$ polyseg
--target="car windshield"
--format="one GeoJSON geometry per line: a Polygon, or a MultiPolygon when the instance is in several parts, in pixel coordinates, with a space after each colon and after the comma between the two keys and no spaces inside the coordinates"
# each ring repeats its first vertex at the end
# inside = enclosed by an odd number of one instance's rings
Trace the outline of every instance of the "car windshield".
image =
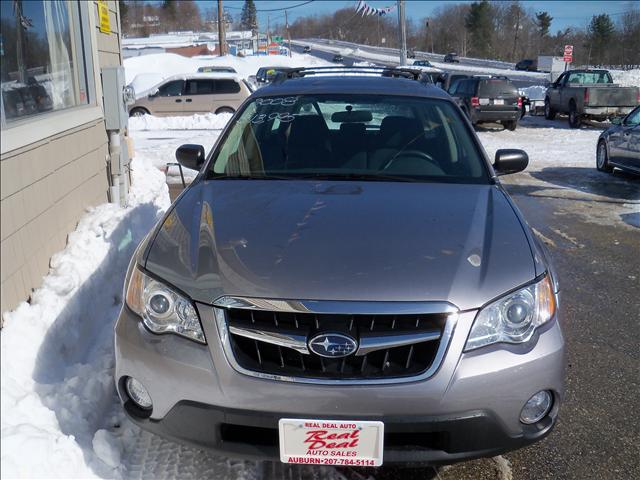
{"type": "Polygon", "coordinates": [[[489,177],[483,156],[472,135],[454,104],[446,100],[384,95],[331,95],[327,94],[256,98],[246,106],[226,133],[207,174],[208,178],[275,179],[305,178],[314,179],[389,181],[426,181],[468,183],[489,183],[489,177]]]}

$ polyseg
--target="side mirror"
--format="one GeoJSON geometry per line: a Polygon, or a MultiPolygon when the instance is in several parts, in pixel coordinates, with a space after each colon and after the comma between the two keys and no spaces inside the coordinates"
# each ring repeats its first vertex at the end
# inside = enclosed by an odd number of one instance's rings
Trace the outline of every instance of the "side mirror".
{"type": "Polygon", "coordinates": [[[190,169],[199,171],[205,160],[205,150],[203,146],[194,144],[185,144],[176,149],[176,160],[183,166],[190,169]]]}
{"type": "Polygon", "coordinates": [[[621,125],[623,122],[623,118],[621,117],[615,117],[611,119],[611,124],[614,125],[621,125]]]}
{"type": "Polygon", "coordinates": [[[525,151],[517,149],[501,149],[496,152],[493,167],[498,176],[515,173],[522,171],[528,166],[528,156],[525,151]]]}
{"type": "Polygon", "coordinates": [[[155,88],[157,89],[152,90],[148,95],[149,98],[152,98],[158,95],[159,91],[159,89],[155,88]]]}

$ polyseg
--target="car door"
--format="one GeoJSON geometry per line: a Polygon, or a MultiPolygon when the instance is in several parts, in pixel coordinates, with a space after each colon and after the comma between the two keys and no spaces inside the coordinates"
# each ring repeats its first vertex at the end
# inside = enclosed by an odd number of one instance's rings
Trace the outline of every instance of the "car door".
{"type": "Polygon", "coordinates": [[[548,89],[546,94],[549,99],[552,108],[558,110],[560,109],[560,94],[561,86],[566,78],[567,73],[563,73],[548,89]]]}
{"type": "Polygon", "coordinates": [[[215,91],[215,79],[197,78],[199,79],[187,79],[185,84],[183,110],[185,115],[202,114],[215,111],[214,105],[215,91]]]}
{"type": "Polygon", "coordinates": [[[184,80],[171,80],[159,87],[157,93],[149,98],[148,105],[151,114],[160,116],[183,115],[183,110],[182,105],[183,101],[182,96],[184,84],[184,80]]]}
{"type": "Polygon", "coordinates": [[[640,171],[640,107],[638,107],[628,115],[624,120],[620,129],[620,140],[615,162],[621,166],[640,171]]]}
{"type": "Polygon", "coordinates": [[[237,80],[232,78],[227,79],[218,79],[214,80],[215,85],[213,99],[213,110],[214,112],[221,108],[237,110],[238,107],[244,99],[244,95],[242,95],[241,90],[242,90],[237,80]]]}

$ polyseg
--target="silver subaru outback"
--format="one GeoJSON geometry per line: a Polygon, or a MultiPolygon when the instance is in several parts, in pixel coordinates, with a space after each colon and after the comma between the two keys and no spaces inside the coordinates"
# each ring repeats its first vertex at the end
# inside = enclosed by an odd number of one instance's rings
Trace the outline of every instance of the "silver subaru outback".
{"type": "Polygon", "coordinates": [[[497,177],[523,170],[529,161],[524,151],[499,149],[491,165],[469,122],[447,94],[402,70],[328,69],[284,71],[273,83],[253,94],[234,116],[208,156],[199,145],[184,145],[175,153],[181,164],[201,172],[137,249],[125,280],[126,301],[115,328],[116,386],[128,416],[141,427],[162,436],[229,455],[308,464],[370,466],[400,462],[441,464],[502,453],[539,441],[553,429],[563,396],[565,364],[558,300],[559,288],[549,259],[497,177]]]}

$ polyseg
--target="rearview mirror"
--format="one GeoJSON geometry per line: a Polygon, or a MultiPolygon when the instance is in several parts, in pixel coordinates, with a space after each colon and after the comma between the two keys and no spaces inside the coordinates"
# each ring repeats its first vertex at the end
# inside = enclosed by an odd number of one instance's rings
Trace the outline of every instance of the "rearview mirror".
{"type": "Polygon", "coordinates": [[[526,152],[518,149],[501,149],[496,152],[493,166],[494,170],[498,176],[515,173],[522,171],[528,166],[528,156],[526,152]]]}
{"type": "Polygon", "coordinates": [[[347,111],[342,111],[334,112],[331,117],[332,122],[337,123],[346,123],[350,122],[363,123],[368,122],[372,120],[372,112],[364,110],[360,111],[354,110],[349,110],[347,111]]]}
{"type": "Polygon", "coordinates": [[[199,171],[205,160],[205,150],[203,146],[194,144],[185,144],[176,149],[176,160],[183,166],[190,169],[199,171]]]}

